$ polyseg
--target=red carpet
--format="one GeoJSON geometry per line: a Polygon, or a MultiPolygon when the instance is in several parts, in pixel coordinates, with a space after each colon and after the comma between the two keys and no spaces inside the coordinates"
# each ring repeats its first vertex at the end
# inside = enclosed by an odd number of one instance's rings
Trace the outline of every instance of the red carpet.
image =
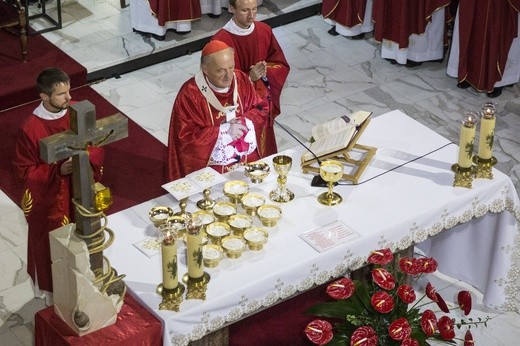
{"type": "MultiPolygon", "coordinates": [[[[114,204],[107,210],[110,214],[143,202],[166,193],[160,186],[166,182],[166,163],[167,151],[165,146],[133,121],[128,118],[129,137],[105,146],[105,158],[103,184],[111,189],[114,199],[114,204]]],[[[21,182],[13,175],[12,162],[16,135],[20,124],[38,105],[40,101],[36,101],[0,113],[0,136],[3,142],[0,148],[0,188],[19,206],[21,191],[21,182]]],[[[71,91],[72,98],[77,101],[88,100],[95,105],[97,118],[102,118],[116,113],[119,111],[88,85],[71,91]]]]}
{"type": "Polygon", "coordinates": [[[49,42],[49,41],[39,34],[28,37],[28,46],[27,63],[22,63],[21,59],[20,46],[18,37],[0,29],[0,111],[22,104],[39,99],[35,84],[37,75],[44,69],[48,67],[58,67],[65,71],[71,79],[71,87],[77,87],[85,85],[87,80],[87,70],[80,64],[49,42]]]}

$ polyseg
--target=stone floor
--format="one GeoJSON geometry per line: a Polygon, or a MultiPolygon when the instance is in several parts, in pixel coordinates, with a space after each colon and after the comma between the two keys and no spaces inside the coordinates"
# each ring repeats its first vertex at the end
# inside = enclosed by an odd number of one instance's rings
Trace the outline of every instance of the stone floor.
{"type": "MultiPolygon", "coordinates": [[[[446,63],[429,62],[415,68],[393,65],[380,58],[380,45],[370,38],[354,41],[342,36],[332,36],[327,33],[329,27],[318,14],[309,18],[278,27],[274,31],[291,66],[291,71],[282,95],[282,113],[277,120],[301,140],[306,141],[313,125],[327,119],[362,109],[373,112],[374,117],[397,108],[457,144],[462,113],[467,109],[477,110],[489,98],[470,89],[457,89],[455,80],[445,74],[446,63]]],[[[183,36],[169,31],[164,42],[132,32],[129,7],[121,8],[118,0],[63,1],[63,29],[43,34],[49,39],[86,67],[91,72],[163,50],[189,40],[209,35],[230,17],[224,10],[217,23],[206,16],[193,24],[192,33],[183,36]]],[[[200,51],[190,54],[113,78],[98,82],[92,86],[115,106],[165,144],[172,104],[181,84],[199,69],[200,51]]],[[[43,300],[34,298],[26,268],[27,227],[21,210],[0,191],[0,312],[0,345],[33,345],[33,314],[46,306],[43,300]]],[[[496,168],[509,175],[520,192],[520,85],[504,89],[502,96],[496,98],[498,112],[494,154],[499,162],[496,168]]],[[[514,312],[502,313],[490,311],[479,303],[479,292],[474,292],[478,298],[475,307],[479,314],[494,317],[487,328],[478,328],[474,334],[479,345],[514,345],[520,333],[520,315],[514,312]]],[[[319,2],[315,0],[265,1],[259,10],[259,19],[319,2]]],[[[476,291],[463,282],[438,275],[438,291],[442,288],[447,291],[462,287],[476,291]]],[[[279,128],[275,128],[280,149],[286,149],[297,144],[293,138],[279,128]]],[[[52,0],[47,7],[52,8],[52,0]]]]}

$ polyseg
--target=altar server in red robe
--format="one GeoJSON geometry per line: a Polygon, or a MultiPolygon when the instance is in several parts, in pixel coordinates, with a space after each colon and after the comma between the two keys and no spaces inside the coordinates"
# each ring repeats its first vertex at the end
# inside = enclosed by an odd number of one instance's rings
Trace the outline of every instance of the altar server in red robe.
{"type": "MultiPolygon", "coordinates": [[[[73,195],[71,183],[72,163],[70,159],[50,164],[45,163],[40,157],[40,140],[47,137],[70,129],[70,113],[68,108],[71,103],[70,86],[69,77],[61,70],[57,68],[48,68],[40,73],[37,79],[37,85],[42,101],[32,114],[27,117],[21,125],[16,144],[15,155],[13,162],[15,172],[24,182],[21,206],[28,224],[28,245],[27,270],[35,285],[35,291],[38,297],[41,293],[46,293],[47,303],[52,302],[52,277],[49,238],[49,232],[71,222],[73,214],[71,199],[73,195]]],[[[89,147],[88,152],[96,181],[101,178],[104,153],[103,149],[98,147],[89,147]]]]}
{"type": "Polygon", "coordinates": [[[168,23],[172,22],[193,21],[201,18],[201,11],[200,0],[148,0],[152,12],[157,18],[159,26],[164,26],[168,23]]]}
{"type": "Polygon", "coordinates": [[[233,16],[227,24],[212,37],[223,42],[235,49],[235,67],[248,74],[258,92],[268,102],[270,110],[270,121],[265,130],[266,134],[266,148],[259,148],[263,156],[270,155],[277,152],[276,141],[273,126],[273,119],[280,114],[280,96],[290,68],[281,47],[269,26],[263,22],[255,21],[257,10],[257,0],[230,0],[229,5],[233,16]]]}
{"type": "Polygon", "coordinates": [[[454,30],[452,47],[448,63],[447,74],[458,78],[458,87],[465,88],[472,86],[479,92],[486,92],[491,97],[496,97],[500,95],[504,86],[518,83],[520,79],[520,30],[519,26],[520,8],[520,0],[484,0],[478,1],[460,0],[454,30]]]}
{"type": "Polygon", "coordinates": [[[405,64],[410,67],[418,66],[425,61],[443,60],[444,50],[446,39],[446,32],[447,22],[451,18],[445,8],[450,4],[450,0],[419,0],[415,1],[403,0],[394,0],[390,1],[380,0],[375,0],[372,14],[374,23],[374,40],[382,42],[381,57],[389,60],[393,63],[405,64]]]}
{"type": "Polygon", "coordinates": [[[340,35],[349,37],[356,40],[364,38],[365,33],[373,31],[374,27],[372,20],[372,14],[373,0],[322,0],[322,15],[325,21],[334,26],[328,32],[332,35],[340,35]]]}
{"type": "Polygon", "coordinates": [[[263,157],[259,150],[265,140],[262,136],[263,130],[267,123],[268,111],[267,103],[258,95],[248,75],[235,68],[234,50],[222,41],[213,40],[203,48],[201,60],[201,71],[184,83],[179,92],[174,103],[170,123],[168,141],[168,175],[170,180],[176,180],[190,173],[208,166],[213,168],[220,173],[225,173],[244,163],[255,161],[263,157]]]}

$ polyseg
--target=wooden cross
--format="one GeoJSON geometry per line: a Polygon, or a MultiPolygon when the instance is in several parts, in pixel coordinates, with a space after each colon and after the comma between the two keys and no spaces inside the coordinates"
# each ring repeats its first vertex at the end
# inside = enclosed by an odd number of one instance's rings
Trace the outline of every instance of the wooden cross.
{"type": "MultiPolygon", "coordinates": [[[[95,213],[95,184],[87,150],[87,147],[92,145],[101,146],[128,137],[128,119],[120,113],[109,116],[96,121],[94,104],[86,100],[70,106],[70,125],[71,129],[40,140],[40,157],[47,163],[52,163],[72,157],[72,183],[74,200],[90,212],[95,213]]],[[[101,217],[86,217],[82,215],[74,207],[76,227],[78,233],[86,236],[90,235],[99,229],[101,222],[101,217]]],[[[103,273],[103,255],[102,251],[90,255],[91,269],[96,273],[98,269],[103,273]]],[[[87,245],[91,243],[91,239],[86,239],[87,245]]]]}

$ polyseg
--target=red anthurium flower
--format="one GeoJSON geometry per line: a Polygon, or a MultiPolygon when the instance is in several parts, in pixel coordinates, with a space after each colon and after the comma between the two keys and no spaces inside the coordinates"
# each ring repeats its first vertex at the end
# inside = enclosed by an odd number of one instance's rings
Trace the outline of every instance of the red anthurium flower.
{"type": "Polygon", "coordinates": [[[416,297],[413,287],[409,285],[403,284],[398,287],[397,292],[398,295],[402,301],[408,304],[409,304],[415,301],[416,297]]]}
{"type": "Polygon", "coordinates": [[[326,291],[329,296],[335,299],[346,299],[352,296],[355,287],[353,281],[347,278],[341,278],[328,285],[326,291]]]}
{"type": "Polygon", "coordinates": [[[420,273],[419,269],[416,264],[416,258],[404,257],[399,260],[399,266],[401,270],[405,273],[409,275],[416,275],[420,273]]]}
{"type": "Polygon", "coordinates": [[[374,294],[371,298],[371,304],[375,310],[376,310],[381,313],[387,313],[393,310],[393,309],[395,305],[394,301],[391,295],[384,291],[378,291],[378,292],[374,294]]]}
{"type": "Polygon", "coordinates": [[[390,263],[393,259],[393,254],[388,247],[384,249],[382,249],[375,251],[374,251],[369,255],[368,260],[369,263],[383,265],[390,263]]]}
{"type": "Polygon", "coordinates": [[[416,340],[409,338],[402,341],[401,346],[419,346],[419,342],[416,340]]]}
{"type": "Polygon", "coordinates": [[[382,288],[387,290],[391,290],[396,287],[395,286],[396,281],[392,274],[387,270],[383,268],[377,268],[373,270],[372,271],[372,277],[375,283],[382,288]]]}
{"type": "Polygon", "coordinates": [[[458,302],[459,306],[464,313],[464,315],[468,315],[470,313],[472,306],[472,301],[471,294],[467,291],[460,291],[458,294],[458,302]]]}
{"type": "Polygon", "coordinates": [[[421,327],[424,332],[428,337],[432,335],[433,335],[437,328],[437,320],[434,312],[433,311],[428,309],[423,312],[421,318],[421,327]]]}
{"type": "Polygon", "coordinates": [[[376,346],[378,343],[378,338],[375,333],[374,329],[368,326],[363,326],[356,329],[352,334],[350,340],[350,346],[376,346]]]}
{"type": "Polygon", "coordinates": [[[447,316],[443,316],[439,319],[438,324],[438,326],[440,334],[442,339],[447,340],[451,340],[455,337],[454,324],[453,320],[447,316]]]}
{"type": "Polygon", "coordinates": [[[425,289],[427,297],[432,300],[432,301],[437,302],[437,295],[436,290],[433,285],[429,282],[428,282],[425,289]]]}
{"type": "Polygon", "coordinates": [[[470,330],[468,329],[465,334],[464,341],[464,346],[474,346],[474,342],[472,334],[470,330]]]}
{"type": "Polygon", "coordinates": [[[446,303],[442,297],[441,297],[439,293],[436,293],[436,302],[438,306],[443,312],[448,313],[449,313],[449,309],[446,303]]]}
{"type": "Polygon", "coordinates": [[[331,340],[333,336],[332,329],[332,325],[328,321],[320,320],[314,320],[307,325],[304,331],[308,339],[312,342],[317,345],[323,345],[327,343],[331,340]]]}
{"type": "Polygon", "coordinates": [[[432,258],[423,258],[425,257],[416,259],[416,264],[421,273],[432,273],[436,271],[438,265],[436,260],[432,258]]]}
{"type": "Polygon", "coordinates": [[[411,334],[411,328],[407,319],[403,317],[401,317],[391,323],[388,329],[389,335],[392,339],[397,340],[403,340],[409,338],[411,334]]]}

